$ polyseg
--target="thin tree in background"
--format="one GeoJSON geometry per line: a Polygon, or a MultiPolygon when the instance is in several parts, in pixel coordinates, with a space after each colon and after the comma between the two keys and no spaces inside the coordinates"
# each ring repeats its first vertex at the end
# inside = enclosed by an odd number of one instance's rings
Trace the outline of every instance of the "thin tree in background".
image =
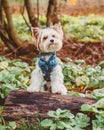
{"type": "Polygon", "coordinates": [[[15,30],[15,28],[13,24],[12,18],[10,4],[9,6],[8,0],[0,0],[0,36],[5,45],[11,50],[14,51],[15,48],[21,45],[22,41],[19,37],[15,30]],[[3,10],[4,10],[6,18],[6,20],[4,20],[3,10]]]}
{"type": "Polygon", "coordinates": [[[34,12],[33,5],[31,0],[24,0],[26,8],[28,14],[29,20],[31,24],[31,26],[35,27],[39,26],[39,22],[37,17],[35,17],[34,12]]]}
{"type": "MultiPolygon", "coordinates": [[[[9,50],[15,52],[15,50],[18,50],[16,49],[21,48],[25,46],[27,44],[24,44],[24,42],[19,36],[16,31],[16,29],[14,25],[13,24],[12,13],[11,8],[9,2],[9,0],[0,0],[0,37],[3,42],[4,43],[6,47],[8,47],[9,50]]],[[[23,4],[25,4],[29,19],[31,26],[36,27],[40,24],[38,24],[38,20],[35,16],[34,11],[31,0],[24,0],[25,3],[23,4]]]]}
{"type": "Polygon", "coordinates": [[[47,21],[47,26],[50,26],[51,23],[54,24],[59,22],[58,13],[58,0],[49,0],[48,4],[47,15],[46,13],[47,21]]]}
{"type": "Polygon", "coordinates": [[[8,0],[2,0],[3,8],[6,15],[7,23],[8,29],[7,27],[8,31],[7,29],[8,33],[8,34],[12,41],[13,40],[15,44],[15,46],[20,46],[22,41],[19,37],[15,30],[15,28],[13,24],[12,15],[10,14],[12,14],[10,6],[8,0]]]}

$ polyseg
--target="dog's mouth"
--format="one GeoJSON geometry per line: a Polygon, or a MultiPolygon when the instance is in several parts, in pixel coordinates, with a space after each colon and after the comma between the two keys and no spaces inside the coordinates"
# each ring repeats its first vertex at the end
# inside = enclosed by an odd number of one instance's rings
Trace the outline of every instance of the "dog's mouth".
{"type": "Polygon", "coordinates": [[[51,43],[48,45],[48,49],[55,49],[55,51],[58,47],[58,44],[56,43],[51,43]]]}

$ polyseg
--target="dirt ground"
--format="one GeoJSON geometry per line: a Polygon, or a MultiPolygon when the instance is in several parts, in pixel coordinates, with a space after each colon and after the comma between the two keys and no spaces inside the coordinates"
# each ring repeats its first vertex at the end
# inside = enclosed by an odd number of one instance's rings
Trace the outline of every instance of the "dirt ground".
{"type": "MultiPolygon", "coordinates": [[[[63,48],[58,52],[57,51],[57,55],[63,62],[66,57],[70,58],[74,61],[80,59],[81,59],[85,60],[87,64],[89,64],[93,66],[97,65],[99,62],[104,60],[104,42],[88,43],[71,43],[67,41],[64,40],[63,48]]],[[[0,56],[5,56],[12,59],[18,59],[18,58],[23,60],[24,61],[30,64],[31,66],[32,64],[32,60],[34,57],[38,57],[38,52],[36,48],[35,48],[33,44],[29,44],[28,46],[28,44],[22,48],[16,50],[15,53],[9,52],[7,48],[2,44],[0,47],[0,56]]]]}
{"type": "Polygon", "coordinates": [[[59,55],[59,57],[63,58],[68,57],[72,59],[73,60],[75,60],[82,59],[86,61],[86,63],[94,66],[98,64],[100,61],[104,60],[104,42],[88,43],[69,43],[67,40],[66,42],[65,40],[64,45],[61,51],[60,51],[58,55],[59,55]]]}

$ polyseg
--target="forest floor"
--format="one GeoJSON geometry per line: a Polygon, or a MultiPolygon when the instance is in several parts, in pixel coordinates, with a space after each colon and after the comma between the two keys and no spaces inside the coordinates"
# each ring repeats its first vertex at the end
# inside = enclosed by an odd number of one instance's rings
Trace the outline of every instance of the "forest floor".
{"type": "MultiPolygon", "coordinates": [[[[81,59],[85,60],[87,64],[94,66],[96,66],[99,62],[104,60],[104,42],[88,43],[71,43],[68,41],[64,40],[63,48],[58,52],[57,51],[57,56],[63,61],[65,61],[65,58],[69,58],[73,60],[74,61],[80,59],[81,59]]],[[[14,52],[9,52],[7,48],[2,44],[0,44],[0,56],[4,56],[12,59],[20,59],[30,64],[31,66],[32,64],[32,60],[34,57],[38,57],[38,52],[34,45],[32,44],[27,45],[23,47],[18,49],[14,52]]]]}

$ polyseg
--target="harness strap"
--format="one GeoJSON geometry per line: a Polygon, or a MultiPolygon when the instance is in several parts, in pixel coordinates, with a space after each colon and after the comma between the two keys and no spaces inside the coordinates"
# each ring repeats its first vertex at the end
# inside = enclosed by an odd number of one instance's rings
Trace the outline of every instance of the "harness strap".
{"type": "Polygon", "coordinates": [[[52,71],[57,65],[58,64],[56,58],[56,53],[55,52],[49,53],[44,53],[40,52],[39,55],[39,59],[38,64],[42,71],[44,78],[46,81],[50,81],[50,76],[52,71]],[[43,57],[43,56],[48,55],[50,55],[51,54],[50,58],[46,61],[43,57]]]}

